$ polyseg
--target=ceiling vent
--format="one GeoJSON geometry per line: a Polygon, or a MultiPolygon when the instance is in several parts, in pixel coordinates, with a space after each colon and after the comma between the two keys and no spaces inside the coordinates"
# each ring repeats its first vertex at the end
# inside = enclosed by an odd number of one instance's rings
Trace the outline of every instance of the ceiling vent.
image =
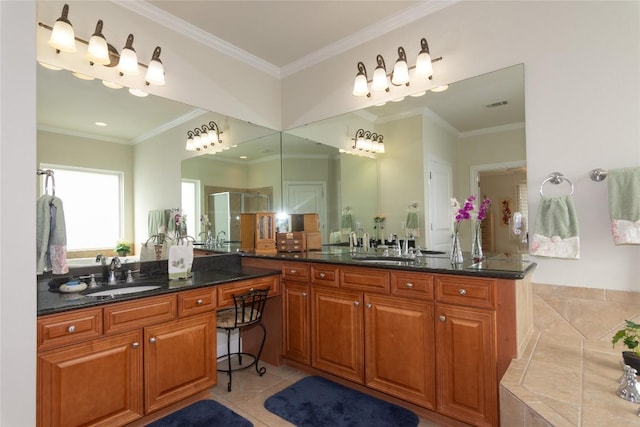
{"type": "Polygon", "coordinates": [[[486,108],[493,108],[505,105],[507,105],[508,102],[505,100],[501,101],[495,102],[494,103],[488,104],[485,105],[486,108]]]}

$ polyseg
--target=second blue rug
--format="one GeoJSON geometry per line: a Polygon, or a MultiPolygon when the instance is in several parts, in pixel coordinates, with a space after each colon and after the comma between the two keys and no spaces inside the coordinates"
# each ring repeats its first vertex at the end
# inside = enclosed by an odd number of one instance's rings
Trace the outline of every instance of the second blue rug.
{"type": "Polygon", "coordinates": [[[253,424],[230,409],[213,400],[202,400],[166,416],[148,425],[147,427],[253,427],[253,424]]]}
{"type": "Polygon", "coordinates": [[[317,376],[311,376],[303,379],[267,399],[264,405],[267,410],[300,427],[322,427],[326,426],[341,427],[414,427],[418,425],[419,419],[413,412],[394,404],[389,403],[317,376]]]}

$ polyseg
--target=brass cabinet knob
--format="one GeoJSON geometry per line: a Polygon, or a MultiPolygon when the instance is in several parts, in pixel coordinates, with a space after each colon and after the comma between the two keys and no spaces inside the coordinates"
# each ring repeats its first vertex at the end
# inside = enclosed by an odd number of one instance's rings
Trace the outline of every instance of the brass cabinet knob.
{"type": "Polygon", "coordinates": [[[414,287],[413,283],[407,282],[406,285],[406,287],[410,289],[414,287]]]}
{"type": "Polygon", "coordinates": [[[201,305],[203,304],[203,300],[202,299],[198,299],[196,302],[197,305],[201,305]]]}
{"type": "Polygon", "coordinates": [[[360,304],[360,302],[358,301],[354,301],[354,306],[358,307],[360,304]]]}

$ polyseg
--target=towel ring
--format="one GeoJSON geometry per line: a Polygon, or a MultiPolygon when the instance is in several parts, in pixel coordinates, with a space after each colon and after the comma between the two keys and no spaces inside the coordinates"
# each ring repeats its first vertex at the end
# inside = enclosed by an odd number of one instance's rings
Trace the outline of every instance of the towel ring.
{"type": "Polygon", "coordinates": [[[548,176],[542,183],[539,191],[541,196],[544,197],[543,190],[544,185],[548,182],[550,182],[555,185],[561,184],[561,183],[566,181],[570,185],[571,189],[570,195],[573,195],[574,191],[574,187],[573,183],[560,172],[554,172],[548,176]]]}

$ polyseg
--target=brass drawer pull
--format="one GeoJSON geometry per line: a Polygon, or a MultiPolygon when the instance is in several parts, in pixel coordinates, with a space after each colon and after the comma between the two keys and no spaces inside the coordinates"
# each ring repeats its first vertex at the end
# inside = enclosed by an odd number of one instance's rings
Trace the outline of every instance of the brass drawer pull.
{"type": "Polygon", "coordinates": [[[290,272],[291,274],[295,274],[298,272],[294,269],[291,269],[290,272]]]}
{"type": "Polygon", "coordinates": [[[319,274],[320,278],[325,278],[326,274],[325,276],[325,273],[321,273],[319,274]]]}

